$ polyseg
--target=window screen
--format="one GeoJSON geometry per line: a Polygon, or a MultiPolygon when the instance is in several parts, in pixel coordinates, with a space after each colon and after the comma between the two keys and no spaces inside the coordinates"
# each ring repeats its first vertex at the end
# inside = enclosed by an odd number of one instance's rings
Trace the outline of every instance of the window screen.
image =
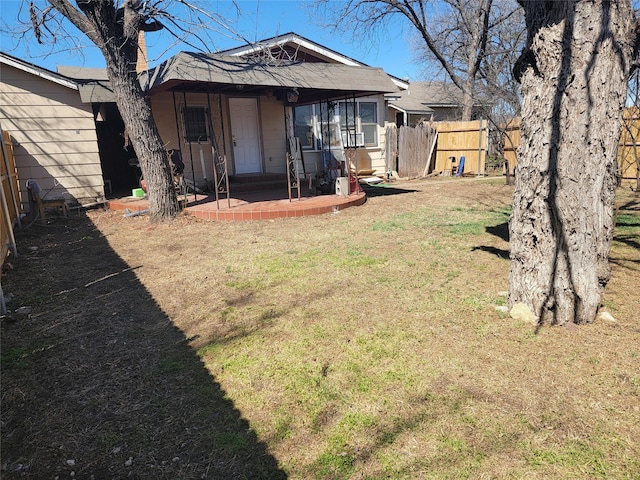
{"type": "Polygon", "coordinates": [[[208,137],[206,114],[206,107],[183,107],[183,117],[185,129],[185,142],[193,142],[206,141],[208,137]]]}

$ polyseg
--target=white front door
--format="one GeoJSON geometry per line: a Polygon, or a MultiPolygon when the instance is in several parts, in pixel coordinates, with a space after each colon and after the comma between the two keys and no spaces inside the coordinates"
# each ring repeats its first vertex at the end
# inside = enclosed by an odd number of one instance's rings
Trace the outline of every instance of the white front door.
{"type": "Polygon", "coordinates": [[[229,98],[229,104],[231,123],[231,130],[236,174],[251,173],[260,173],[261,169],[262,161],[260,153],[260,141],[258,123],[258,118],[257,99],[253,98],[229,98]]]}

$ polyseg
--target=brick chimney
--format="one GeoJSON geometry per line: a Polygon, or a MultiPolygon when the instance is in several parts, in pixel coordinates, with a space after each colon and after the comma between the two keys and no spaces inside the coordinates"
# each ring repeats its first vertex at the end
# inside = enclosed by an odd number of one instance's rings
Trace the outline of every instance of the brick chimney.
{"type": "Polygon", "coordinates": [[[147,53],[146,44],[144,35],[144,31],[139,31],[138,38],[138,52],[136,66],[136,73],[140,73],[144,71],[148,70],[147,53]]]}

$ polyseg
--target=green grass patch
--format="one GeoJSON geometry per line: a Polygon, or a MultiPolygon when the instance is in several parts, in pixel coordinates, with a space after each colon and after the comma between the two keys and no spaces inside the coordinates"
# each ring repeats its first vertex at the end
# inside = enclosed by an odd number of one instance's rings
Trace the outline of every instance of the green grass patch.
{"type": "Polygon", "coordinates": [[[564,470],[570,472],[581,472],[588,478],[608,478],[608,472],[615,470],[615,466],[608,464],[605,453],[591,443],[573,440],[560,445],[555,448],[535,449],[526,456],[527,464],[534,466],[553,466],[560,467],[564,470]]]}

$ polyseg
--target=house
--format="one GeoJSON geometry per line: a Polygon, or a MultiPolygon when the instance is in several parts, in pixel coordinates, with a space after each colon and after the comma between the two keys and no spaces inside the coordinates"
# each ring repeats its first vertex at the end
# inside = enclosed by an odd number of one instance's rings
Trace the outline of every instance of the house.
{"type": "MultiPolygon", "coordinates": [[[[385,143],[386,95],[408,87],[407,83],[389,76],[382,69],[370,67],[293,33],[213,54],[183,52],[138,75],[167,149],[179,152],[185,165],[185,177],[193,188],[209,191],[238,188],[233,182],[245,177],[285,179],[292,156],[296,158],[295,175],[333,181],[347,170],[386,173],[385,143]],[[226,174],[230,185],[220,183],[226,174]]],[[[0,94],[2,128],[11,131],[17,144],[16,159],[21,179],[35,178],[46,195],[66,198],[69,203],[86,204],[103,201],[108,194],[128,194],[139,185],[140,173],[104,69],[59,66],[56,73],[3,54],[0,94]]]]}
{"type": "Polygon", "coordinates": [[[88,204],[104,201],[104,188],[94,116],[92,105],[82,102],[77,83],[69,78],[0,52],[0,127],[11,134],[16,165],[19,172],[21,201],[25,206],[28,202],[26,179],[36,180],[41,190],[41,197],[46,200],[63,199],[69,204],[88,204]]]}
{"type": "MultiPolygon", "coordinates": [[[[399,93],[387,96],[388,106],[388,117],[390,122],[394,122],[398,126],[415,126],[420,120],[435,121],[455,121],[460,120],[462,109],[462,91],[456,86],[449,82],[437,82],[411,82],[406,89],[402,89],[399,93]]],[[[479,111],[481,105],[476,105],[475,112],[479,111]]]]}
{"type": "MultiPolygon", "coordinates": [[[[168,150],[180,151],[187,181],[199,189],[211,191],[227,187],[220,183],[225,173],[230,176],[231,190],[242,176],[286,177],[288,160],[294,151],[299,153],[296,168],[300,177],[330,176],[329,180],[335,180],[338,165],[348,163],[353,170],[385,171],[384,132],[386,109],[384,94],[397,91],[398,85],[382,69],[369,67],[292,33],[215,54],[182,52],[140,75],[140,82],[148,97],[161,136],[168,150]]],[[[93,105],[105,179],[114,190],[125,191],[135,185],[139,173],[132,170],[130,159],[135,154],[126,148],[126,134],[105,77],[84,68],[59,68],[59,72],[76,79],[82,99],[93,105]]]]}

